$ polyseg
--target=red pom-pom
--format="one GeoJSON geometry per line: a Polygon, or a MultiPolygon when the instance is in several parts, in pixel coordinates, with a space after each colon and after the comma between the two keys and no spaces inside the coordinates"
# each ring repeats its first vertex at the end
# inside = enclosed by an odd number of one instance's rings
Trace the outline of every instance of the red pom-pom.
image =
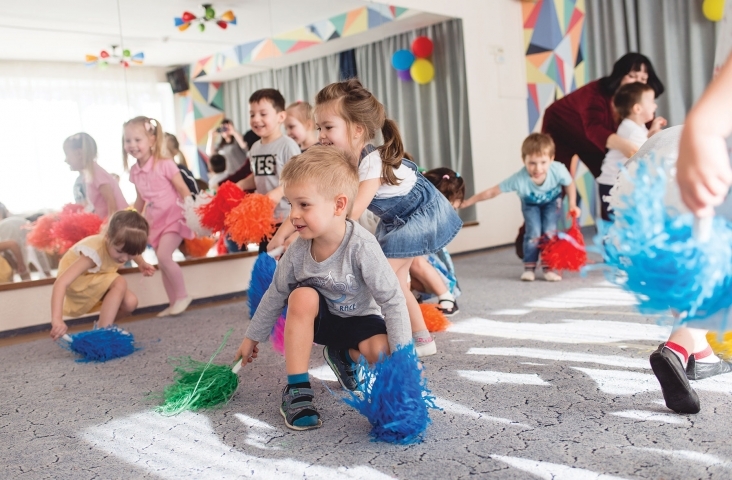
{"type": "Polygon", "coordinates": [[[227,246],[225,242],[225,234],[221,233],[219,236],[216,243],[216,250],[218,255],[225,255],[229,253],[228,250],[227,246]]]}
{"type": "Polygon", "coordinates": [[[26,238],[26,242],[33,247],[53,254],[57,250],[58,244],[57,239],[53,236],[52,231],[54,225],[58,220],[58,213],[49,213],[38,218],[33,224],[26,238]]]}
{"type": "Polygon", "coordinates": [[[184,240],[184,247],[189,257],[196,258],[201,258],[205,257],[217,241],[211,237],[196,237],[196,238],[184,240]]]}
{"type": "Polygon", "coordinates": [[[451,324],[443,313],[436,304],[420,304],[420,308],[425,321],[425,323],[429,332],[445,331],[451,324]]]}
{"type": "Polygon", "coordinates": [[[244,192],[234,183],[227,181],[222,184],[213,198],[209,203],[201,206],[196,210],[200,218],[201,225],[215,232],[225,230],[225,220],[226,216],[232,209],[238,205],[244,197],[244,192]]]}
{"type": "Polygon", "coordinates": [[[583,237],[576,218],[573,218],[572,226],[564,233],[560,233],[556,236],[549,239],[543,244],[541,252],[541,258],[542,264],[553,270],[565,270],[577,272],[587,263],[587,256],[583,237]]]}
{"type": "Polygon", "coordinates": [[[254,243],[258,243],[265,239],[270,239],[274,233],[276,222],[274,218],[274,213],[276,205],[270,198],[261,194],[253,193],[246,195],[240,204],[231,210],[227,215],[225,221],[225,225],[231,239],[237,243],[240,247],[245,244],[254,243]]]}
{"type": "Polygon", "coordinates": [[[82,206],[70,204],[64,207],[58,216],[58,220],[52,227],[51,232],[58,242],[58,253],[63,254],[75,244],[85,238],[99,233],[102,225],[102,219],[96,214],[84,211],[82,206]]]}

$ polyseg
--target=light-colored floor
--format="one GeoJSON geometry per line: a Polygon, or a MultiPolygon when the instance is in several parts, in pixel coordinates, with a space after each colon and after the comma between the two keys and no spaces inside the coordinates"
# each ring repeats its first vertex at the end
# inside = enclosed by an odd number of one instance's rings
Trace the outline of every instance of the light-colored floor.
{"type": "Polygon", "coordinates": [[[443,410],[431,412],[432,423],[422,444],[404,447],[370,442],[366,420],[345,404],[318,347],[312,351],[311,372],[324,427],[310,432],[287,431],[278,410],[285,378],[283,358],[264,345],[259,359],[241,372],[241,386],[229,405],[220,409],[168,418],[153,413],[157,394],[170,382],[171,370],[167,357],[185,355],[207,360],[229,328],[234,328],[232,339],[221,355],[221,364],[230,361],[248,323],[246,304],[240,301],[191,310],[178,318],[149,318],[125,323],[143,349],[131,356],[104,364],[81,364],[45,337],[1,346],[0,449],[0,478],[274,478],[432,478],[581,479],[732,478],[732,446],[728,440],[732,405],[732,374],[694,383],[703,404],[700,415],[678,416],[665,408],[659,387],[649,368],[648,356],[670,330],[633,311],[633,298],[609,284],[596,271],[585,278],[570,274],[561,283],[520,283],[521,264],[510,248],[454,258],[463,292],[452,330],[437,335],[439,353],[424,362],[430,386],[443,410]]]}

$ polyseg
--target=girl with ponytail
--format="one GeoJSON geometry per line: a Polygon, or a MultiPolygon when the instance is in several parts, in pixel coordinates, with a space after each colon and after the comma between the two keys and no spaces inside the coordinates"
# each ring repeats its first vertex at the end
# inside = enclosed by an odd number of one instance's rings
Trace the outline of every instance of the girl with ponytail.
{"type": "MultiPolygon", "coordinates": [[[[396,123],[386,117],[384,106],[355,78],[326,86],[316,95],[315,116],[321,144],[334,146],[349,153],[359,173],[360,184],[350,217],[358,220],[367,208],[380,219],[375,235],[398,278],[407,304],[416,350],[421,357],[436,353],[436,346],[426,327],[420,308],[409,287],[408,272],[414,258],[439,251],[453,239],[463,225],[460,218],[445,197],[426,179],[420,174],[415,164],[405,158],[404,146],[396,123]],[[377,148],[371,143],[380,130],[385,143],[377,148]]],[[[294,230],[286,222],[269,245],[273,250],[294,230]]]]}
{"type": "Polygon", "coordinates": [[[154,119],[140,116],[127,121],[123,127],[123,162],[125,169],[130,171],[129,180],[136,186],[137,196],[134,206],[138,212],[143,212],[150,226],[148,242],[155,250],[165,289],[171,305],[157,316],[177,315],[186,310],[192,299],[187,293],[181,268],[173,259],[173,253],[184,239],[192,239],[195,235],[186,225],[180,201],[186,199],[191,193],[174,161],[170,159],[161,158],[164,151],[164,134],[161,124],[154,119]],[[130,169],[128,166],[128,156],[135,158],[136,162],[130,169]]]}

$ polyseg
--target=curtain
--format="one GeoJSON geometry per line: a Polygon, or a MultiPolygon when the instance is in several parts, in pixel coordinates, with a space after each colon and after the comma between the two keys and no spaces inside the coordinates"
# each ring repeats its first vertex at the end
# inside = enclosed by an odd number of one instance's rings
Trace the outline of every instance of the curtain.
{"type": "Polygon", "coordinates": [[[657,101],[659,106],[658,114],[668,119],[671,126],[683,123],[687,112],[701,94],[711,78],[713,70],[715,45],[715,25],[703,17],[700,0],[586,0],[587,22],[586,26],[589,78],[595,79],[609,74],[615,61],[626,52],[639,52],[649,57],[657,74],[666,87],[666,91],[657,101]]]}
{"type": "MultiPolygon", "coordinates": [[[[454,19],[414,31],[386,38],[382,41],[355,48],[357,71],[362,82],[386,107],[387,115],[398,123],[406,149],[415,159],[417,164],[423,168],[450,167],[464,177],[466,185],[466,198],[473,193],[473,175],[468,103],[461,19],[454,19]],[[400,80],[391,65],[391,58],[394,52],[400,49],[410,50],[412,41],[419,36],[426,36],[433,40],[434,50],[431,59],[434,65],[435,75],[433,80],[424,86],[400,80]]],[[[475,220],[475,211],[473,207],[459,211],[463,220],[475,220]]]]}
{"type": "Polygon", "coordinates": [[[357,78],[358,76],[356,65],[355,52],[352,48],[351,50],[344,51],[339,54],[340,66],[340,81],[347,80],[353,78],[357,78]]]}

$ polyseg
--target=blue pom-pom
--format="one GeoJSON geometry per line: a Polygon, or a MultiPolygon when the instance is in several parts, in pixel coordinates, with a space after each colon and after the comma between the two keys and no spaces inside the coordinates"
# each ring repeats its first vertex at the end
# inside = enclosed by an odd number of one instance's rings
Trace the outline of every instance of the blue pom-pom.
{"type": "Polygon", "coordinates": [[[615,206],[615,221],[602,235],[599,242],[606,264],[612,267],[611,280],[621,279],[620,284],[637,296],[640,311],[644,313],[674,314],[681,325],[725,331],[732,300],[732,226],[720,217],[713,218],[711,238],[701,241],[694,234],[694,218],[692,214],[681,214],[665,205],[664,200],[668,179],[661,160],[652,155],[640,160],[635,175],[630,179],[634,190],[621,196],[621,205],[615,206]]]}
{"type": "Polygon", "coordinates": [[[399,347],[391,356],[381,358],[374,366],[370,367],[364,358],[360,358],[360,369],[363,375],[364,384],[363,398],[353,394],[344,401],[366,417],[372,426],[370,434],[373,438],[372,441],[381,441],[403,445],[417,443],[423,440],[422,435],[430,421],[427,408],[438,408],[423,376],[414,347],[410,345],[399,347]]]}
{"type": "Polygon", "coordinates": [[[73,352],[81,356],[76,362],[104,362],[113,359],[129,355],[139,349],[135,346],[133,335],[115,326],[102,328],[70,335],[72,342],[61,342],[61,345],[73,352]]]}
{"type": "Polygon", "coordinates": [[[260,253],[257,258],[253,267],[248,294],[248,302],[250,317],[252,319],[264,294],[272,282],[277,263],[275,259],[270,256],[266,253],[260,253]]]}

